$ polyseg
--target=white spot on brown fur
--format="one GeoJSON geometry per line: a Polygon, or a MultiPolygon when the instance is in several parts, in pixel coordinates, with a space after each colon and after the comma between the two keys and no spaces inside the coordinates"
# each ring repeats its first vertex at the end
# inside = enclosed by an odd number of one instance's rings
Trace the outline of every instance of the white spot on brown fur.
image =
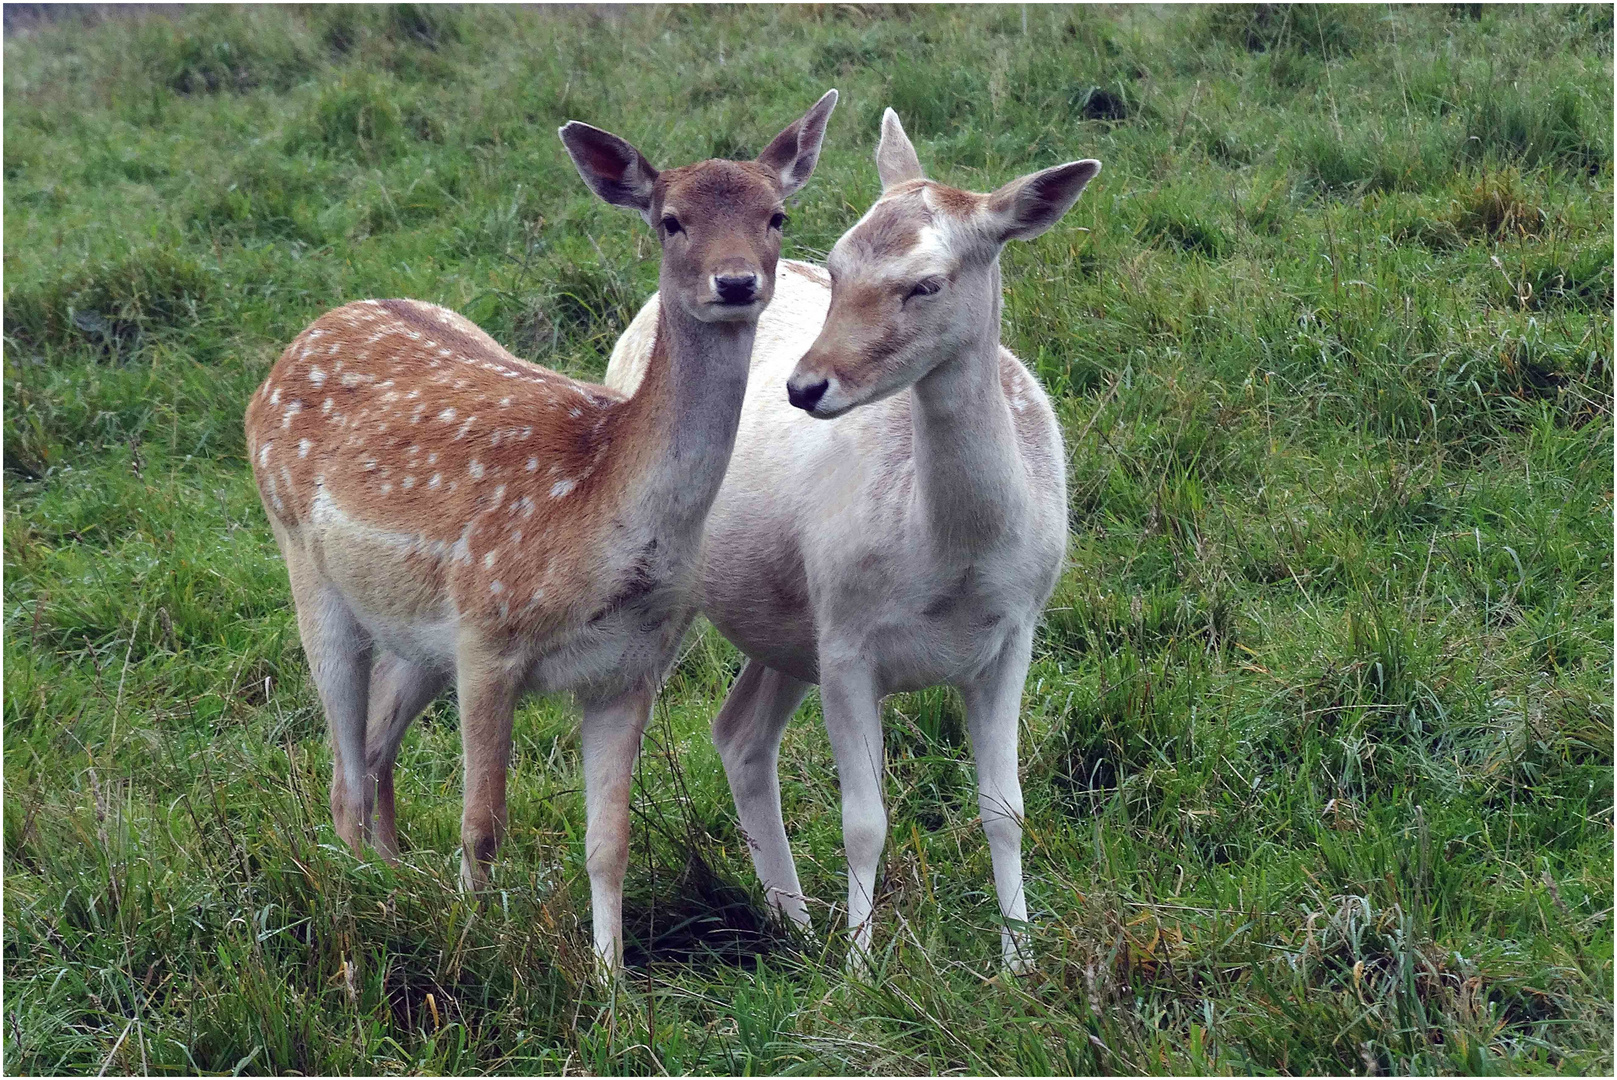
{"type": "Polygon", "coordinates": [[[502,582],[498,580],[495,580],[490,583],[490,591],[495,595],[501,595],[504,591],[504,587],[502,582]]]}
{"type": "Polygon", "coordinates": [[[412,475],[407,475],[402,478],[401,485],[403,489],[408,490],[414,487],[415,481],[415,477],[412,475]]]}
{"type": "Polygon", "coordinates": [[[555,482],[552,486],[549,493],[551,498],[559,498],[564,497],[570,493],[576,485],[576,481],[572,479],[563,479],[555,482]]]}
{"type": "Polygon", "coordinates": [[[321,408],[322,413],[329,414],[334,406],[333,398],[327,397],[323,402],[321,408]]]}
{"type": "Polygon", "coordinates": [[[485,468],[481,462],[476,459],[472,459],[468,466],[468,472],[474,480],[478,480],[482,479],[485,473],[485,468]]]}
{"type": "Polygon", "coordinates": [[[259,451],[259,463],[261,467],[267,465],[270,453],[273,446],[273,442],[263,444],[259,451]]]}
{"type": "Polygon", "coordinates": [[[441,483],[441,473],[434,473],[429,480],[427,485],[429,489],[436,489],[441,483]]]}
{"type": "Polygon", "coordinates": [[[273,405],[279,403],[281,396],[281,390],[278,386],[271,394],[268,402],[273,405]]]}
{"type": "Polygon", "coordinates": [[[326,373],[318,367],[311,367],[308,374],[308,380],[317,387],[322,386],[326,379],[326,373]]]}
{"type": "Polygon", "coordinates": [[[300,439],[298,445],[298,456],[301,458],[307,457],[312,445],[309,439],[300,439]]]}
{"type": "Polygon", "coordinates": [[[441,421],[447,423],[452,422],[456,416],[456,410],[452,407],[443,409],[439,414],[437,418],[441,421]]]}

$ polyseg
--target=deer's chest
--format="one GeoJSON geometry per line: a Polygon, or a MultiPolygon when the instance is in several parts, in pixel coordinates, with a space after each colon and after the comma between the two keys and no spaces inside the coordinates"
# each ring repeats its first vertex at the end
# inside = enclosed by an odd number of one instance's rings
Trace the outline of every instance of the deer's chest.
{"type": "Polygon", "coordinates": [[[873,666],[883,693],[910,691],[932,685],[970,681],[1000,655],[1007,643],[1037,619],[1054,577],[1054,570],[1030,552],[1000,552],[992,559],[953,562],[947,565],[921,568],[867,552],[863,567],[855,566],[831,602],[838,614],[827,622],[849,647],[873,666]]]}

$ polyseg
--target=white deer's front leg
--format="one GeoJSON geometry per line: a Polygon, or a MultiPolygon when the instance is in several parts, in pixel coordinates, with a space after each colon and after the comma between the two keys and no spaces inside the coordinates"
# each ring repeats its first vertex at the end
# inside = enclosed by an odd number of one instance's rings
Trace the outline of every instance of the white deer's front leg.
{"type": "Polygon", "coordinates": [[[779,746],[787,722],[809,689],[809,685],[749,658],[713,722],[712,735],[727,774],[740,822],[757,872],[770,903],[799,926],[808,926],[811,921],[784,827],[778,773],[779,746]]]}
{"type": "Polygon", "coordinates": [[[884,752],[879,703],[872,672],[866,668],[841,665],[822,666],[821,696],[823,713],[836,760],[842,795],[844,839],[849,875],[848,926],[852,941],[849,959],[850,969],[863,970],[868,962],[872,932],[871,920],[878,864],[885,841],[887,822],[883,799],[884,775],[884,752]]]}
{"type": "Polygon", "coordinates": [[[1018,729],[1021,698],[1030,661],[1032,636],[1030,627],[1009,639],[1001,653],[977,681],[961,686],[977,768],[980,812],[990,848],[997,894],[1002,918],[1002,953],[1005,967],[1018,976],[1033,971],[1020,848],[1024,807],[1018,772],[1018,729]]]}
{"type": "Polygon", "coordinates": [[[630,833],[630,798],[634,766],[653,701],[653,691],[642,686],[606,702],[586,704],[583,711],[582,742],[586,803],[586,866],[591,886],[595,954],[602,975],[615,975],[622,965],[622,889],[628,861],[630,833]]]}

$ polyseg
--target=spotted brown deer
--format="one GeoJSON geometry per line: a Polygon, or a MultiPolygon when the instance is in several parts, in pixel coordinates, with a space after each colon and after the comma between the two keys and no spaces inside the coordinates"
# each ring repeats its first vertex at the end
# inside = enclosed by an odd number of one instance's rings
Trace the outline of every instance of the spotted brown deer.
{"type": "MultiPolygon", "coordinates": [[[[990,846],[1001,915],[1003,961],[1015,972],[1030,967],[1020,849],[1023,803],[1018,774],[1018,720],[1035,625],[1061,571],[1067,532],[1064,456],[1059,426],[1045,394],[1027,368],[1001,344],[1000,250],[1011,239],[1032,239],[1060,220],[1101,165],[1078,160],[1024,176],[987,195],[964,192],[924,178],[914,149],[892,109],[886,111],[877,156],[881,198],[832,248],[825,268],[786,261],[774,303],[760,320],[735,454],[709,520],[700,580],[704,613],[749,658],[712,726],[756,869],[773,904],[799,924],[810,920],[783,824],[777,773],[778,749],[786,723],[816,681],[842,787],[852,967],[863,967],[869,948],[877,865],[887,830],[880,700],[891,693],[949,683],[961,690],[977,765],[980,812],[990,846]]],[[[651,375],[661,301],[653,297],[619,341],[608,369],[607,384],[628,391],[651,375]]]]}
{"type": "Polygon", "coordinates": [[[582,745],[595,951],[607,970],[621,964],[621,896],[627,860],[631,771],[655,693],[694,614],[696,566],[703,526],[733,448],[758,316],[772,299],[784,217],[781,201],[810,178],[836,97],[833,89],[751,162],[713,160],[658,172],[632,144],[577,121],[558,132],[579,174],[602,200],[637,210],[660,236],[660,308],[644,378],[632,397],[515,358],[472,322],[442,307],[412,300],[365,300],[329,311],[292,340],[247,408],[247,444],[258,489],[288,568],[302,642],[327,715],[334,757],[331,805],[337,832],[357,853],[369,837],[385,857],[398,855],[391,773],[404,730],[452,678],[457,688],[464,755],[462,882],[481,887],[506,823],[506,777],[515,705],[525,692],[573,691],[582,705],[582,745]]]}

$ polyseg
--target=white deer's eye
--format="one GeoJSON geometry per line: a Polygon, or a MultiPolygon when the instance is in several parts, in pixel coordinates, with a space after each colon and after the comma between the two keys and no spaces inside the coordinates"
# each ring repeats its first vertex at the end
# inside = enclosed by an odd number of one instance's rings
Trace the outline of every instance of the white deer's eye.
{"type": "Polygon", "coordinates": [[[927,278],[915,283],[906,295],[906,300],[918,297],[924,297],[934,295],[941,290],[943,282],[938,278],[927,278]]]}

